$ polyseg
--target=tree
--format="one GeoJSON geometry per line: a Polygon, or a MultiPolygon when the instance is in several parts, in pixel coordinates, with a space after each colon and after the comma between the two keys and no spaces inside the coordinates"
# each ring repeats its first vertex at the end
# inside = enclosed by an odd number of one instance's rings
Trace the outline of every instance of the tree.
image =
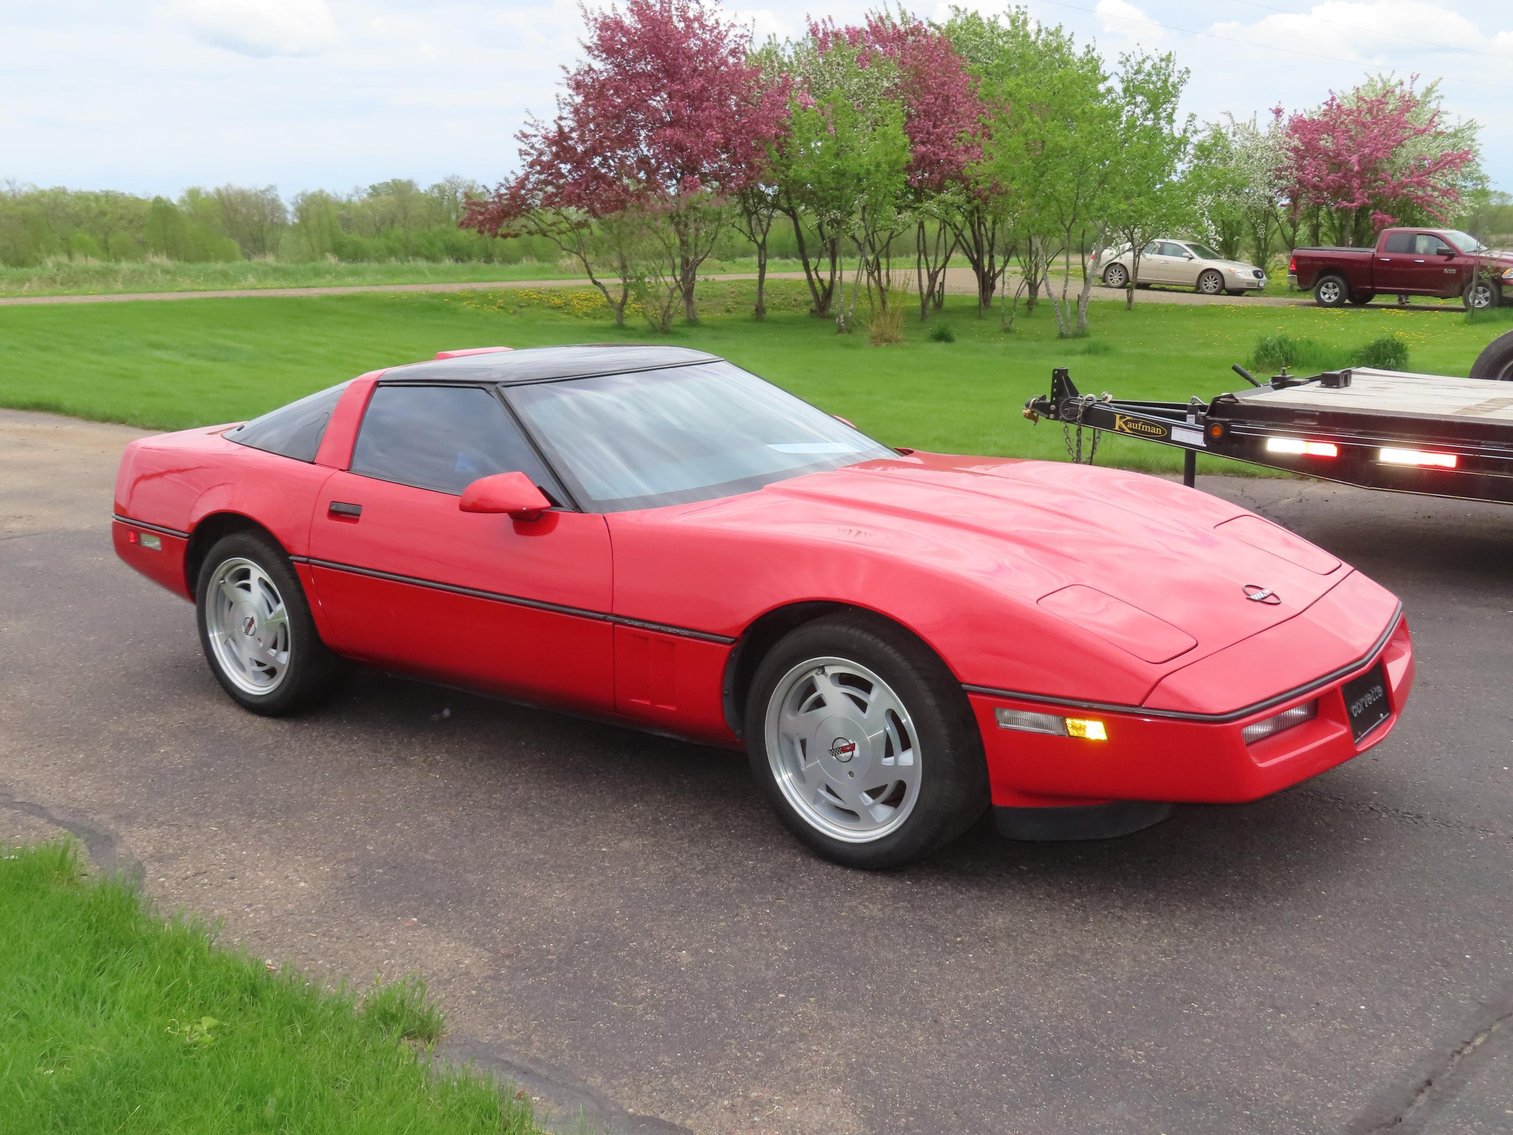
{"type": "Polygon", "coordinates": [[[1376,230],[1401,222],[1412,223],[1449,216],[1464,194],[1483,180],[1478,166],[1474,123],[1447,124],[1443,119],[1436,83],[1418,92],[1412,82],[1376,77],[1344,95],[1332,94],[1318,110],[1289,117],[1284,125],[1286,144],[1282,168],[1287,227],[1295,244],[1299,230],[1306,228],[1313,243],[1319,243],[1325,231],[1337,243],[1368,244],[1376,230]]]}
{"type": "Polygon", "coordinates": [[[1200,228],[1225,256],[1237,258],[1247,242],[1258,264],[1264,265],[1271,249],[1283,187],[1279,170],[1283,164],[1284,137],[1274,118],[1267,130],[1260,127],[1254,117],[1242,121],[1226,114],[1223,122],[1210,123],[1194,145],[1193,159],[1185,178],[1200,228]]]}
{"type": "Polygon", "coordinates": [[[212,195],[219,212],[221,230],[238,244],[244,256],[251,258],[271,255],[277,248],[279,235],[288,222],[287,210],[274,185],[253,189],[226,184],[216,189],[212,195]]]}
{"type": "Polygon", "coordinates": [[[963,59],[945,33],[901,11],[869,15],[857,38],[864,48],[891,61],[896,69],[893,95],[903,107],[903,126],[910,147],[905,188],[915,227],[916,271],[921,320],[927,317],[932,301],[938,306],[944,272],[964,228],[959,215],[969,202],[962,191],[967,166],[981,156],[980,125],[982,111],[974,82],[963,59]]]}
{"type": "Polygon", "coordinates": [[[896,97],[898,72],[891,60],[865,47],[858,29],[839,30],[832,23],[811,23],[806,39],[791,46],[788,61],[792,80],[788,127],[774,153],[773,174],[780,188],[779,206],[792,223],[811,296],[813,315],[829,316],[840,278],[839,267],[843,241],[856,248],[859,263],[849,297],[835,313],[838,329],[848,329],[864,277],[885,307],[887,302],[886,247],[899,230],[910,153],[903,106],[896,97]]]}
{"type": "Polygon", "coordinates": [[[1189,72],[1176,66],[1173,55],[1122,54],[1112,93],[1117,114],[1116,137],[1119,153],[1116,191],[1108,194],[1106,228],[1130,245],[1132,264],[1126,283],[1126,305],[1132,310],[1142,248],[1162,231],[1183,226],[1191,212],[1190,201],[1179,175],[1194,129],[1193,119],[1177,124],[1177,107],[1189,72]]]}
{"type": "Polygon", "coordinates": [[[580,257],[597,243],[582,232],[621,214],[638,219],[634,227],[660,249],[646,264],[654,280],[678,293],[686,318],[694,320],[696,274],[726,219],[726,203],[758,175],[768,146],[780,128],[782,100],[747,58],[750,36],[698,0],[628,0],[624,8],[588,13],[587,61],[565,72],[565,93],[558,98],[558,114],[550,124],[533,119],[519,135],[523,170],[486,200],[472,203],[462,223],[491,235],[533,232],[564,241],[563,250],[580,257]]]}
{"type": "Polygon", "coordinates": [[[1061,337],[1085,335],[1092,279],[1087,269],[1087,253],[1107,229],[1111,189],[1123,191],[1118,136],[1121,114],[1113,99],[1102,61],[1091,47],[1079,48],[1062,28],[1033,24],[1022,9],[1014,9],[992,38],[991,54],[981,72],[981,93],[988,112],[984,157],[973,172],[979,184],[991,184],[1012,205],[1007,222],[1032,305],[1044,281],[1061,337]],[[1080,262],[1084,282],[1075,300],[1070,296],[1074,257],[1080,262]],[[1062,265],[1060,297],[1049,290],[1050,265],[1062,265]]]}

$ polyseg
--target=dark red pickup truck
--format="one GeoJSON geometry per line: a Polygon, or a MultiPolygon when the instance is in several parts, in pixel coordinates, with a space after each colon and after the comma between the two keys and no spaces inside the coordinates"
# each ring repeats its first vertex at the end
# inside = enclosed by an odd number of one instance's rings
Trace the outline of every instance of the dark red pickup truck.
{"type": "Polygon", "coordinates": [[[1461,297],[1468,309],[1496,306],[1503,302],[1504,289],[1513,289],[1513,253],[1492,251],[1474,237],[1460,231],[1413,228],[1388,228],[1379,235],[1375,248],[1300,248],[1293,251],[1289,269],[1290,282],[1299,289],[1312,290],[1317,304],[1332,308],[1348,302],[1358,305],[1368,304],[1377,294],[1461,297]]]}

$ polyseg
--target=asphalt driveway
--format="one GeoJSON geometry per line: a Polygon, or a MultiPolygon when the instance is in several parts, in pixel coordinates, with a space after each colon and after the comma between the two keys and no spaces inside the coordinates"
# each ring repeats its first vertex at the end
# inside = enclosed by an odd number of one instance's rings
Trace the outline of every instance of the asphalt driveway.
{"type": "Polygon", "coordinates": [[[900,874],[867,875],[824,864],[801,851],[766,813],[739,757],[371,674],[332,708],[299,720],[269,721],[239,711],[218,689],[200,658],[191,608],[116,563],[107,536],[114,461],[132,431],[0,410],[0,840],[73,830],[99,861],[135,873],[163,908],[185,907],[222,923],[224,938],[334,980],[423,974],[446,1008],[453,1052],[517,1078],[558,1117],[613,1131],[856,1133],[1428,1132],[1479,1135],[1513,1128],[1513,509],[1391,496],[1295,482],[1208,478],[1204,487],[1245,502],[1356,563],[1405,599],[1421,666],[1415,700],[1396,735],[1363,758],[1278,797],[1244,808],[1187,808],[1159,827],[1115,842],[1061,845],[1007,844],[984,827],[932,862],[900,874]]]}

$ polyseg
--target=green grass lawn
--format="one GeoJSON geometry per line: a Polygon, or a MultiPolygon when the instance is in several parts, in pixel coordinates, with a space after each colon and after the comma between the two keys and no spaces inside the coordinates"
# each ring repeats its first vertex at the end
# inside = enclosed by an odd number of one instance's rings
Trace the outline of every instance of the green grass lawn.
{"type": "MultiPolygon", "coordinates": [[[[1204,399],[1243,384],[1228,368],[1248,361],[1259,338],[1283,334],[1313,342],[1318,366],[1350,366],[1362,345],[1385,334],[1402,337],[1413,369],[1464,375],[1475,354],[1511,320],[1503,311],[1470,317],[1447,309],[1377,307],[1335,310],[1306,306],[1140,304],[1128,311],[1118,296],[1094,299],[1089,338],[1060,341],[1048,307],[1020,317],[1013,333],[1003,333],[995,316],[979,320],[970,299],[948,296],[946,310],[923,326],[913,311],[906,320],[902,345],[871,346],[865,328],[839,336],[831,322],[809,318],[803,283],[783,280],[770,285],[769,318],[759,323],[750,318],[751,283],[728,281],[703,284],[700,321],[659,340],[643,322],[616,329],[596,293],[588,289],[550,288],[442,295],[404,294],[0,307],[0,405],[164,429],[243,419],[368,369],[429,357],[439,349],[498,344],[520,347],[559,343],[665,341],[720,353],[854,423],[890,444],[943,451],[1061,458],[1065,453],[1059,425],[1032,426],[1019,415],[1025,399],[1048,390],[1052,367],[1067,366],[1079,388],[1127,399],[1204,399]],[[955,341],[941,343],[930,336],[933,326],[947,327],[955,341]]],[[[1099,459],[1141,469],[1178,469],[1179,452],[1128,439],[1106,439],[1099,459]]]]}
{"type": "Polygon", "coordinates": [[[208,933],[191,923],[159,920],[124,883],[83,881],[71,846],[50,844],[28,849],[0,848],[0,1129],[13,1132],[142,1133],[184,1132],[199,1135],[260,1132],[532,1135],[537,1131],[528,1104],[506,1097],[495,1083],[473,1073],[435,1067],[428,1056],[442,1023],[417,982],[376,988],[363,997],[321,988],[290,972],[269,972],[262,961],[215,948],[208,933]]]}

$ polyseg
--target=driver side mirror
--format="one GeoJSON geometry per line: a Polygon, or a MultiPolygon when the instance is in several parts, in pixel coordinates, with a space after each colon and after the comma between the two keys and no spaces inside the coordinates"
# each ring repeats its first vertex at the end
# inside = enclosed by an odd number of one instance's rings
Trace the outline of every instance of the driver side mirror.
{"type": "Polygon", "coordinates": [[[458,508],[465,513],[503,514],[520,521],[534,521],[540,519],[543,512],[551,507],[551,502],[523,472],[507,472],[486,476],[472,482],[465,488],[459,500],[458,508]]]}

